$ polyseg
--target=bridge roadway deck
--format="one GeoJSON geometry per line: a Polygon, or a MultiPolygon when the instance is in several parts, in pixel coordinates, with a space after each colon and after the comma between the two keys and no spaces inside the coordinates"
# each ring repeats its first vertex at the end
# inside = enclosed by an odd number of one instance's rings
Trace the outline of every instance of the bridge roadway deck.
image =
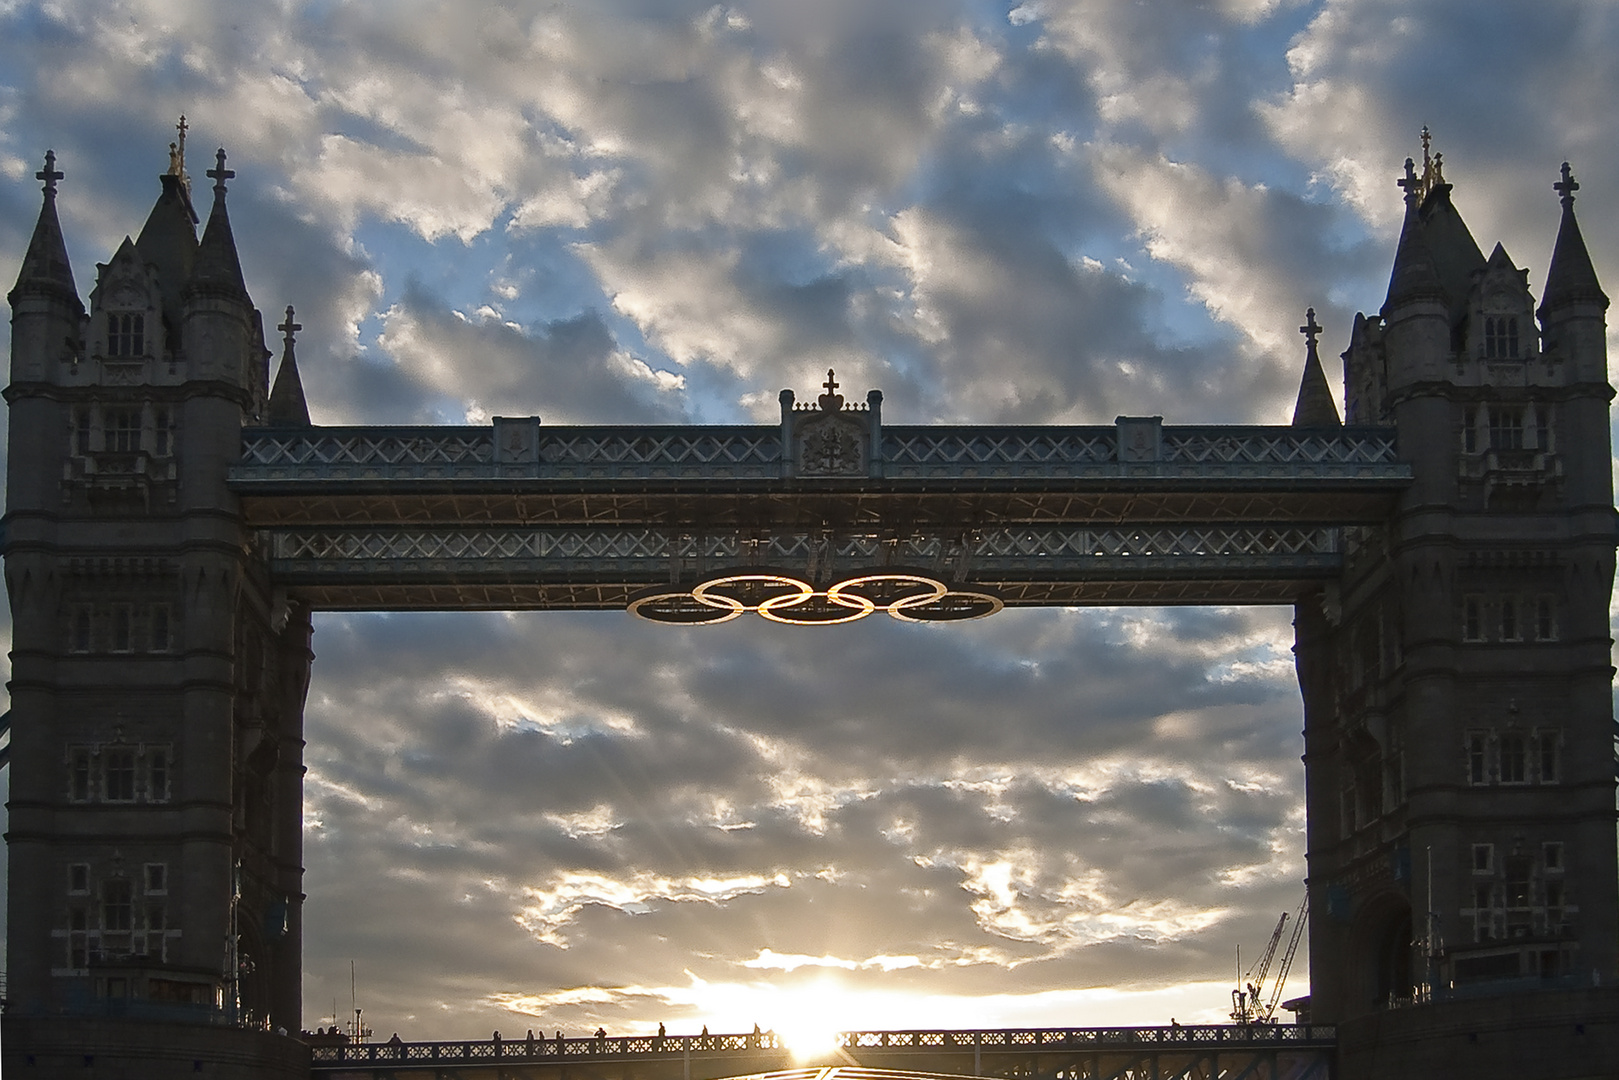
{"type": "MultiPolygon", "coordinates": [[[[1329,1080],[1336,1047],[1336,1028],[1323,1025],[1180,1025],[1169,1027],[1138,1027],[850,1032],[837,1035],[837,1047],[817,1065],[929,1074],[1051,1080],[1329,1080]]],[[[329,1080],[373,1080],[420,1077],[472,1080],[703,1080],[776,1073],[785,1077],[807,1062],[796,1059],[778,1035],[657,1036],[457,1042],[354,1044],[313,1048],[312,1076],[329,1080]]]]}
{"type": "Polygon", "coordinates": [[[887,427],[857,471],[814,473],[790,459],[781,430],[770,427],[540,427],[537,421],[497,421],[490,427],[265,428],[248,430],[229,480],[281,586],[318,609],[623,608],[637,591],[741,566],[786,567],[812,574],[909,566],[994,590],[1008,605],[1289,602],[1342,570],[1342,527],[1384,521],[1412,473],[1397,457],[1393,431],[1385,428],[1158,427],[1145,450],[1127,442],[1120,427],[887,427]]]}

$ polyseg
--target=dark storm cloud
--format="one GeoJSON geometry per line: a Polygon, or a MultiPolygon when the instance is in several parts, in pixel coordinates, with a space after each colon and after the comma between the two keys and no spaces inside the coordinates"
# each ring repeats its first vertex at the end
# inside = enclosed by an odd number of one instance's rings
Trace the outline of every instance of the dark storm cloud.
{"type": "Polygon", "coordinates": [[[551,422],[672,422],[683,418],[674,390],[679,388],[678,375],[657,372],[619,348],[611,330],[596,312],[585,312],[529,330],[500,319],[491,311],[470,316],[450,308],[412,283],[396,305],[384,314],[381,344],[394,356],[404,378],[452,402],[496,405],[510,415],[539,415],[551,422]]]}

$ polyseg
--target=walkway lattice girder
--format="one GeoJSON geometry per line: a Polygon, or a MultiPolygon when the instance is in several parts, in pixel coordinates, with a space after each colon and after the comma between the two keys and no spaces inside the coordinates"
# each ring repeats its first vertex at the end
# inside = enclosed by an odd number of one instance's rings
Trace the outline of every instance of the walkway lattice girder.
{"type": "Polygon", "coordinates": [[[1332,579],[1342,569],[1338,530],[1329,527],[1222,525],[1156,527],[1007,527],[929,535],[886,536],[874,533],[776,532],[753,537],[738,532],[697,534],[655,529],[338,529],[266,530],[260,534],[276,579],[305,601],[322,608],[408,607],[622,608],[640,588],[698,580],[719,569],[745,566],[807,569],[808,577],[826,579],[875,567],[916,567],[942,578],[989,586],[1013,605],[1228,602],[1240,596],[1228,584],[1242,582],[1241,598],[1252,598],[1257,585],[1270,585],[1264,599],[1283,603],[1313,582],[1332,579]]]}

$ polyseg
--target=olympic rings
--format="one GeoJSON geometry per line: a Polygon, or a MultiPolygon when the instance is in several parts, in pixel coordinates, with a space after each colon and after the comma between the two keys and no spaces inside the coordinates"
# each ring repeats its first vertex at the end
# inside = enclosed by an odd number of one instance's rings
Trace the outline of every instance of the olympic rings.
{"type": "Polygon", "coordinates": [[[881,610],[905,622],[953,622],[983,617],[1000,611],[1005,604],[998,595],[979,587],[956,587],[914,567],[871,570],[838,581],[821,592],[798,576],[778,568],[749,568],[724,571],[708,576],[687,590],[673,585],[650,588],[632,596],[627,610],[638,617],[667,625],[709,625],[728,621],[750,611],[772,621],[793,625],[835,625],[854,621],[881,610]]]}

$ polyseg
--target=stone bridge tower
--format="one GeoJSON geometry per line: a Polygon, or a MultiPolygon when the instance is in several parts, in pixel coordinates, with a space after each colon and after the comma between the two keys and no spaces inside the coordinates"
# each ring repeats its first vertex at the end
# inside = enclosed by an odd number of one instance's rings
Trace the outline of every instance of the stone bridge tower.
{"type": "Polygon", "coordinates": [[[1454,207],[1437,158],[1405,166],[1406,217],[1381,314],[1357,316],[1344,362],[1347,421],[1396,425],[1400,458],[1411,463],[1416,479],[1385,526],[1349,531],[1347,571],[1322,604],[1298,607],[1298,665],[1305,706],[1313,1017],[1340,1022],[1415,1002],[1495,995],[1610,985],[1619,977],[1619,911],[1616,906],[1614,735],[1609,618],[1615,543],[1604,296],[1573,213],[1575,181],[1563,165],[1562,218],[1538,312],[1523,271],[1498,244],[1486,259],[1454,207]]]}
{"type": "Polygon", "coordinates": [[[260,317],[246,291],[226,208],[224,151],[212,169],[213,203],[200,240],[182,155],[175,158],[144,228],[100,265],[87,314],[76,290],[55,208],[58,173],[47,155],[42,211],[13,291],[5,568],[13,620],[8,1022],[37,1025],[31,1045],[71,1047],[80,1036],[63,1017],[174,1019],[222,1014],[296,1032],[300,1025],[302,709],[310,663],[308,616],[277,597],[224,482],[244,424],[259,421],[268,404],[267,359],[260,317]]]}

